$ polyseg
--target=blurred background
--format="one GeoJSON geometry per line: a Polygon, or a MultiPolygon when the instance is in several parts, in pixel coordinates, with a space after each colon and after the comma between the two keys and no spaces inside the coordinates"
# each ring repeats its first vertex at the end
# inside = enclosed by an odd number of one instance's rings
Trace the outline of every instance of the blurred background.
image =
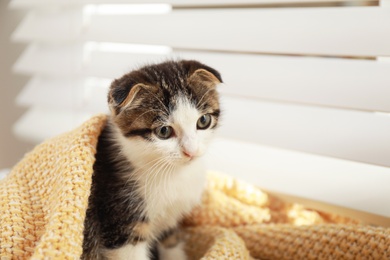
{"type": "Polygon", "coordinates": [[[143,64],[173,58],[197,59],[220,71],[225,83],[219,88],[225,113],[222,126],[208,156],[208,168],[233,175],[272,191],[336,205],[377,215],[382,222],[389,221],[390,208],[382,206],[390,204],[390,112],[390,0],[354,1],[334,0],[196,0],[156,0],[150,5],[146,1],[126,0],[13,0],[0,2],[1,66],[0,170],[11,167],[30,149],[47,138],[72,129],[96,113],[107,113],[106,94],[110,81],[143,64]]]}
{"type": "Polygon", "coordinates": [[[27,75],[23,75],[12,72],[12,66],[28,44],[11,42],[10,38],[12,33],[20,22],[26,13],[26,10],[10,10],[8,7],[9,1],[0,1],[0,77],[1,82],[0,103],[0,169],[12,167],[15,163],[19,161],[22,156],[33,147],[33,144],[24,141],[16,137],[12,131],[12,127],[20,117],[27,109],[17,105],[15,101],[18,93],[22,90],[23,86],[28,82],[29,78],[27,75]]]}

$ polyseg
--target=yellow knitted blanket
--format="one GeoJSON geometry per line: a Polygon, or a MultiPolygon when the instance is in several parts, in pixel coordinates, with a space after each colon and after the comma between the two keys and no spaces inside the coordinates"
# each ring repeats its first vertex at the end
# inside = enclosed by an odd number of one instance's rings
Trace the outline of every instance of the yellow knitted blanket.
{"type": "MultiPolygon", "coordinates": [[[[222,175],[210,174],[207,188],[201,206],[195,209],[183,224],[186,243],[186,249],[190,259],[372,259],[390,259],[390,233],[389,229],[359,225],[355,221],[303,208],[299,205],[285,203],[252,186],[222,175]]],[[[92,169],[98,136],[106,120],[106,116],[96,116],[73,131],[51,139],[38,146],[24,158],[0,184],[0,259],[78,259],[82,252],[83,226],[91,182],[92,169]]]]}

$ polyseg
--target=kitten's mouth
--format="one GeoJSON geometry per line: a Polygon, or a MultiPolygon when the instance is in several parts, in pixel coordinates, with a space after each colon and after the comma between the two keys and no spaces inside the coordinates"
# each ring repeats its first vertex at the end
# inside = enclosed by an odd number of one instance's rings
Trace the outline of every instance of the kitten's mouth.
{"type": "Polygon", "coordinates": [[[193,158],[183,157],[182,162],[185,164],[187,164],[193,161],[193,158]]]}
{"type": "Polygon", "coordinates": [[[190,163],[197,159],[199,157],[197,156],[183,156],[183,162],[186,164],[190,163]]]}

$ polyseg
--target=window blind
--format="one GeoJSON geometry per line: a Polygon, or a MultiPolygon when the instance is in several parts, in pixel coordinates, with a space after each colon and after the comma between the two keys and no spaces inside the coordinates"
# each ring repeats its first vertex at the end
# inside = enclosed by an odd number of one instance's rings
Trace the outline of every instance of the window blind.
{"type": "Polygon", "coordinates": [[[390,209],[379,206],[389,204],[390,192],[387,187],[390,182],[390,63],[386,59],[390,54],[390,1],[260,0],[235,1],[231,0],[215,1],[152,1],[118,0],[114,1],[94,0],[71,1],[67,0],[12,0],[10,8],[27,8],[29,12],[13,34],[12,41],[30,43],[14,65],[14,72],[30,75],[31,79],[17,98],[16,103],[29,109],[14,127],[15,134],[28,141],[37,143],[49,137],[73,128],[95,113],[107,113],[106,94],[111,80],[145,63],[162,61],[167,58],[182,58],[197,59],[220,70],[226,84],[220,87],[225,115],[219,138],[212,147],[209,158],[211,168],[238,175],[269,189],[318,200],[390,217],[390,209]],[[365,198],[375,198],[376,204],[360,202],[365,198]],[[359,196],[360,200],[352,199],[351,194],[359,196]],[[324,191],[318,192],[320,186],[324,191]]]}

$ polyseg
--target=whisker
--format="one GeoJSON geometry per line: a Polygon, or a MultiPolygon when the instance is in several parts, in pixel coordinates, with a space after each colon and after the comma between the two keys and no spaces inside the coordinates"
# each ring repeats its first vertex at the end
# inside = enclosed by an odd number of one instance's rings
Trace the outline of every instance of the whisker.
{"type": "MultiPolygon", "coordinates": [[[[168,169],[167,180],[168,183],[171,183],[172,175],[173,171],[175,166],[172,164],[170,164],[170,168],[168,169]]],[[[173,201],[171,200],[170,199],[169,203],[172,208],[174,208],[173,201]]],[[[176,194],[176,189],[172,189],[175,190],[175,194],[176,194]]],[[[172,190],[169,191],[172,192],[172,190]]],[[[175,197],[177,196],[173,196],[175,197]]]]}
{"type": "Polygon", "coordinates": [[[162,168],[165,167],[166,162],[165,161],[163,157],[161,161],[159,161],[158,167],[157,165],[152,169],[149,172],[147,178],[150,179],[151,179],[150,185],[148,186],[146,182],[145,187],[145,196],[149,196],[156,187],[153,187],[153,185],[156,186],[157,184],[155,180],[158,176],[160,173],[162,168]],[[149,187],[149,192],[148,194],[147,188],[149,187]]]}
{"type": "Polygon", "coordinates": [[[130,181],[136,181],[134,182],[139,183],[140,179],[144,177],[142,176],[143,175],[139,176],[136,175],[144,169],[148,167],[149,167],[150,164],[154,163],[151,167],[151,168],[157,164],[162,160],[161,158],[158,158],[154,159],[144,165],[140,167],[136,170],[132,172],[129,175],[126,182],[124,184],[125,187],[129,182],[130,181]],[[134,178],[135,177],[137,178],[134,178]]]}
{"type": "Polygon", "coordinates": [[[160,190],[156,187],[161,185],[161,178],[164,176],[163,171],[167,165],[167,162],[164,157],[164,162],[162,163],[158,169],[158,171],[155,171],[155,172],[152,176],[154,187],[150,187],[150,191],[148,195],[152,200],[151,203],[154,204],[155,200],[159,197],[157,196],[161,196],[161,194],[156,194],[157,193],[155,192],[160,190]],[[154,192],[155,194],[153,194],[153,190],[154,192]],[[159,178],[160,180],[160,181],[158,180],[159,178]]]}

